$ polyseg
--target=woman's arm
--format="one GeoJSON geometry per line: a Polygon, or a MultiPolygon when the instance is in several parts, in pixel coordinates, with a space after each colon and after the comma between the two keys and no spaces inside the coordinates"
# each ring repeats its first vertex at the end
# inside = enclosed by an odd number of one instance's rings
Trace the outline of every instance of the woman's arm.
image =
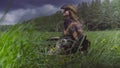
{"type": "Polygon", "coordinates": [[[77,40],[79,40],[77,32],[73,32],[73,34],[72,34],[74,39],[77,40]]]}
{"type": "Polygon", "coordinates": [[[75,40],[79,40],[79,35],[83,33],[83,31],[81,25],[76,22],[74,22],[70,24],[66,30],[64,30],[64,35],[69,35],[71,31],[71,34],[75,40]],[[69,31],[70,31],[70,32],[69,33],[69,31]]]}
{"type": "Polygon", "coordinates": [[[82,26],[79,24],[75,24],[72,29],[73,33],[72,34],[75,40],[79,40],[79,36],[83,34],[82,26]]]}
{"type": "Polygon", "coordinates": [[[63,34],[65,35],[69,35],[69,32],[71,28],[75,25],[75,23],[71,23],[67,28],[68,29],[64,29],[63,34]]]}

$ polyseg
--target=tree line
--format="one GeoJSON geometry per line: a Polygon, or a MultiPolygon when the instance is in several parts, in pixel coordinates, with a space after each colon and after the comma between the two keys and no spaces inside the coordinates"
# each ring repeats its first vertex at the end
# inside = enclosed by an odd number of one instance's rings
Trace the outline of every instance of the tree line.
{"type": "Polygon", "coordinates": [[[84,2],[83,3],[78,5],[79,10],[79,14],[80,18],[84,21],[85,28],[89,30],[106,30],[115,29],[119,29],[120,27],[120,3],[119,5],[120,1],[120,0],[114,0],[112,1],[108,0],[104,0],[102,3],[101,0],[94,0],[90,3],[84,2]]]}

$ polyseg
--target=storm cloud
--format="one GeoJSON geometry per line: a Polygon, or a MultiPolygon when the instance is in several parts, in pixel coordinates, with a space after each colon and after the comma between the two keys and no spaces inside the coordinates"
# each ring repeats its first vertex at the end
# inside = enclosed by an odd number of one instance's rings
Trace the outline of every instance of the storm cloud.
{"type": "Polygon", "coordinates": [[[4,19],[3,19],[0,21],[0,25],[9,24],[14,24],[21,21],[28,20],[32,18],[40,17],[41,16],[45,16],[53,14],[60,9],[58,8],[65,4],[72,3],[77,5],[83,2],[90,2],[93,0],[1,0],[0,3],[0,19],[4,14],[5,10],[8,9],[9,6],[9,13],[8,11],[6,15],[5,15],[4,19]]]}
{"type": "MultiPolygon", "coordinates": [[[[4,18],[0,23],[2,25],[6,25],[18,23],[18,22],[31,19],[32,18],[44,16],[50,15],[54,13],[60,9],[52,5],[48,4],[47,4],[45,5],[44,5],[40,7],[32,8],[22,9],[18,9],[10,11],[6,14],[4,18]]],[[[3,13],[3,12],[1,12],[0,15],[1,18],[3,13]]]]}

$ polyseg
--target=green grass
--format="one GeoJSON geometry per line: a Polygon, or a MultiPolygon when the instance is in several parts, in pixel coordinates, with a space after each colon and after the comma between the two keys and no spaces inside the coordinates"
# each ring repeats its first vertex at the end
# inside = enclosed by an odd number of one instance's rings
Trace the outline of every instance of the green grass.
{"type": "MultiPolygon", "coordinates": [[[[52,47],[53,46],[55,45],[55,42],[53,42],[45,41],[49,38],[55,36],[61,36],[62,33],[56,32],[42,32],[34,31],[34,29],[32,29],[32,27],[26,30],[24,30],[24,26],[20,26],[18,27],[14,27],[4,32],[1,31],[0,34],[0,68],[90,68],[109,67],[111,68],[116,67],[120,67],[119,62],[120,64],[120,31],[89,31],[85,32],[91,42],[91,45],[87,54],[82,54],[78,53],[73,56],[75,57],[73,57],[70,55],[67,56],[63,55],[48,55],[47,52],[50,48],[48,47],[49,43],[52,47]]],[[[31,27],[28,25],[27,25],[27,26],[31,27]]]]}

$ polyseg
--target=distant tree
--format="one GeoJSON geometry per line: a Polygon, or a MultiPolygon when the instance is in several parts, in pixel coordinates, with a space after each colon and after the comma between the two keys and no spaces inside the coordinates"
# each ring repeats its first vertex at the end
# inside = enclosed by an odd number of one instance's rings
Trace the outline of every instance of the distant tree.
{"type": "Polygon", "coordinates": [[[113,14],[111,15],[113,15],[113,19],[114,23],[115,23],[119,26],[117,27],[120,28],[120,0],[113,0],[111,4],[112,4],[112,10],[113,14]]]}
{"type": "Polygon", "coordinates": [[[97,30],[98,25],[96,25],[100,22],[101,10],[102,12],[101,8],[101,4],[100,0],[93,0],[91,3],[91,4],[83,2],[80,6],[79,4],[79,8],[82,19],[83,18],[85,26],[90,30],[97,30]]]}
{"type": "Polygon", "coordinates": [[[86,25],[86,29],[88,27],[87,24],[88,26],[87,20],[89,16],[88,17],[89,14],[88,9],[89,11],[88,3],[84,2],[83,3],[78,5],[79,13],[80,20],[81,18],[84,22],[85,27],[86,25]]]}
{"type": "Polygon", "coordinates": [[[101,1],[99,0],[93,0],[90,6],[90,17],[91,21],[90,19],[91,23],[90,23],[88,28],[92,30],[99,30],[98,27],[101,22],[101,11],[102,13],[101,5],[101,1]]]}
{"type": "Polygon", "coordinates": [[[79,16],[84,20],[84,24],[86,27],[87,28],[90,30],[99,30],[114,29],[120,27],[120,3],[119,5],[120,1],[120,0],[115,0],[111,2],[110,0],[104,0],[102,3],[101,0],[92,0],[92,2],[90,3],[84,2],[78,6],[79,8],[79,16]]]}
{"type": "Polygon", "coordinates": [[[112,29],[117,28],[117,24],[113,21],[113,14],[111,6],[112,6],[110,0],[104,0],[104,2],[102,4],[102,13],[101,20],[102,24],[100,24],[101,28],[108,29],[112,29]]]}

